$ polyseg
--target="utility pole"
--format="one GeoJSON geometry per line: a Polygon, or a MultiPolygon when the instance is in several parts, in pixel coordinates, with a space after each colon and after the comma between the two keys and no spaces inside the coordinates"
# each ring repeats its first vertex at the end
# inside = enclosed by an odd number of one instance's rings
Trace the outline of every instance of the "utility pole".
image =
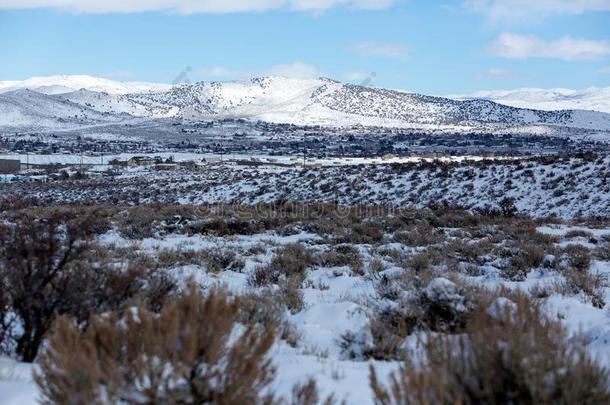
{"type": "Polygon", "coordinates": [[[305,134],[303,131],[303,136],[302,140],[303,144],[303,168],[305,168],[306,164],[306,147],[305,138],[305,134]]]}

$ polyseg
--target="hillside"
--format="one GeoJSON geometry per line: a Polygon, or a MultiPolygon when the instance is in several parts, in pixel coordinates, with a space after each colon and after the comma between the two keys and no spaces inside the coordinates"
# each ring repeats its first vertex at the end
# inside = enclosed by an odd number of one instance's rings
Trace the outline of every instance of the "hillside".
{"type": "Polygon", "coordinates": [[[300,125],[318,125],[330,127],[365,126],[404,128],[419,130],[456,132],[473,132],[508,131],[516,132],[561,133],[563,129],[610,131],[610,114],[597,112],[568,110],[548,111],[512,107],[481,99],[459,101],[451,99],[341,83],[330,79],[291,79],[279,77],[266,77],[234,82],[201,82],[170,87],[145,84],[118,84],[101,79],[77,76],[73,78],[61,76],[44,80],[38,77],[12,87],[24,87],[25,83],[36,84],[38,91],[20,90],[3,93],[0,98],[0,111],[7,111],[0,125],[8,127],[62,128],[66,122],[87,124],[103,121],[117,122],[135,117],[151,119],[166,118],[195,121],[205,121],[228,118],[300,125]],[[55,94],[63,88],[71,91],[55,94]],[[83,85],[88,88],[71,89],[83,85]]]}

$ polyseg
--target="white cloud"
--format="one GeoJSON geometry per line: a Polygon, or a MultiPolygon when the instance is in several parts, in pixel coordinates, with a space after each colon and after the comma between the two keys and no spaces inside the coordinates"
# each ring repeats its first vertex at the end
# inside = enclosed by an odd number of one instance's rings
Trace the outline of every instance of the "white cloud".
{"type": "Polygon", "coordinates": [[[502,68],[493,67],[489,69],[485,72],[485,76],[490,77],[496,78],[501,77],[507,77],[511,75],[512,74],[510,70],[502,68]]]}
{"type": "Polygon", "coordinates": [[[513,20],[538,18],[553,15],[577,15],[592,12],[605,12],[610,11],[610,0],[462,0],[462,6],[466,10],[486,15],[493,20],[513,20]]]}
{"type": "Polygon", "coordinates": [[[217,78],[235,77],[239,77],[244,76],[243,72],[226,68],[222,66],[213,66],[215,67],[205,68],[199,69],[197,73],[204,77],[217,78]]]}
{"type": "Polygon", "coordinates": [[[283,9],[303,11],[320,12],[339,6],[360,9],[382,9],[387,8],[394,4],[397,0],[0,0],[0,9],[54,8],[79,13],[126,13],[160,11],[180,14],[213,13],[259,12],[279,9],[283,9]]]}
{"type": "Polygon", "coordinates": [[[271,68],[266,71],[266,74],[293,78],[311,78],[318,77],[319,73],[316,67],[312,65],[307,64],[300,61],[298,61],[288,64],[278,65],[271,68]]]}
{"type": "Polygon", "coordinates": [[[380,56],[401,59],[405,59],[408,54],[408,47],[404,44],[393,44],[385,43],[367,42],[369,41],[356,44],[351,47],[352,51],[362,56],[380,56]]]}
{"type": "Polygon", "coordinates": [[[551,58],[567,60],[593,60],[602,58],[610,54],[610,43],[605,41],[597,41],[567,37],[548,41],[534,36],[514,34],[505,32],[501,34],[491,46],[490,51],[493,55],[510,59],[547,58],[551,58]]]}

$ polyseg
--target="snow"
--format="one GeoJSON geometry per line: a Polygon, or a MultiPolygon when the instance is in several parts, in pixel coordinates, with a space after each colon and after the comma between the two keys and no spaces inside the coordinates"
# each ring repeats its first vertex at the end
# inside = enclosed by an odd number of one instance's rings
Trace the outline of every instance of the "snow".
{"type": "MultiPolygon", "coordinates": [[[[289,395],[294,384],[306,382],[307,377],[315,377],[322,396],[334,393],[339,400],[345,399],[347,404],[374,404],[369,384],[369,366],[374,366],[382,380],[401,366],[400,362],[346,360],[339,345],[340,336],[349,331],[369,339],[367,327],[373,306],[380,300],[375,290],[375,276],[356,276],[346,267],[314,267],[309,270],[301,289],[305,305],[303,310],[295,314],[287,314],[288,321],[296,327],[299,337],[298,347],[291,347],[279,340],[272,348],[270,354],[278,371],[277,378],[269,388],[281,395],[289,395]]],[[[215,274],[209,273],[200,265],[178,266],[168,269],[169,273],[183,285],[189,280],[193,280],[205,290],[221,285],[238,294],[255,291],[248,283],[248,275],[255,268],[254,263],[268,261],[272,251],[279,246],[298,241],[307,244],[309,248],[324,251],[326,242],[319,235],[305,232],[283,235],[273,232],[225,237],[200,235],[168,234],[132,241],[125,239],[114,229],[100,236],[97,241],[107,246],[112,244],[151,254],[162,249],[232,249],[249,263],[241,272],[229,270],[215,274]],[[251,247],[264,245],[262,252],[252,256],[243,254],[251,247]]],[[[571,338],[584,339],[586,350],[602,364],[610,366],[610,314],[607,306],[602,309],[594,307],[580,296],[567,296],[553,295],[541,301],[546,315],[562,321],[571,338]]],[[[33,366],[0,358],[0,404],[37,404],[37,389],[32,379],[33,366]]],[[[509,281],[501,278],[493,264],[481,267],[482,276],[464,276],[464,281],[493,288],[503,287],[527,291],[535,286],[560,281],[562,277],[555,272],[539,269],[531,271],[524,281],[509,281]]],[[[441,276],[432,279],[424,289],[425,296],[432,301],[451,305],[457,310],[463,310],[465,303],[456,283],[441,276]]],[[[542,223],[537,229],[542,233],[562,238],[570,231],[578,230],[601,236],[610,234],[610,228],[593,228],[583,225],[557,225],[542,223]]],[[[515,308],[515,303],[500,296],[487,309],[488,315],[498,317],[515,308]]],[[[374,249],[399,249],[405,247],[395,242],[375,247],[363,244],[357,246],[365,259],[369,260],[374,249]]],[[[610,262],[593,260],[591,272],[610,274],[610,262]]],[[[405,341],[405,346],[417,351],[416,343],[426,336],[422,333],[409,336],[405,341]]],[[[396,274],[404,270],[394,267],[386,269],[384,275],[396,274]]],[[[607,302],[610,298],[610,288],[606,288],[603,293],[607,302]]]]}
{"type": "Polygon", "coordinates": [[[58,76],[38,77],[34,77],[20,81],[0,81],[0,93],[23,89],[31,89],[46,94],[62,94],[84,89],[97,92],[104,92],[112,94],[122,94],[166,90],[170,89],[171,85],[167,84],[136,82],[126,82],[94,77],[86,75],[56,75],[58,76]]]}
{"type": "Polygon", "coordinates": [[[8,358],[0,357],[0,404],[5,405],[22,405],[37,404],[38,393],[33,381],[32,373],[34,368],[31,364],[18,363],[13,360],[8,358]]]}
{"type": "Polygon", "coordinates": [[[240,81],[218,82],[202,82],[173,86],[148,83],[120,82],[86,76],[53,76],[46,78],[33,78],[18,83],[8,82],[0,83],[0,111],[7,110],[5,119],[0,121],[0,125],[8,128],[31,127],[57,130],[80,122],[63,122],[58,119],[81,118],[80,126],[96,124],[102,118],[128,121],[136,117],[153,119],[170,118],[204,121],[223,119],[242,119],[299,125],[316,125],[338,128],[355,126],[397,128],[425,131],[462,132],[490,132],[533,128],[539,133],[553,133],[562,129],[610,130],[610,114],[589,111],[543,111],[510,107],[480,98],[460,101],[378,88],[371,88],[345,84],[329,79],[295,79],[280,77],[264,77],[240,81]],[[29,91],[41,95],[46,102],[82,107],[83,111],[60,111],[54,116],[47,113],[52,107],[44,108],[42,112],[32,106],[35,95],[29,95],[30,102],[16,106],[15,97],[29,91]]]}
{"type": "Polygon", "coordinates": [[[598,87],[592,87],[581,90],[577,90],[561,88],[548,89],[536,88],[522,88],[511,90],[481,91],[466,95],[450,95],[446,97],[458,100],[479,99],[484,99],[493,101],[501,104],[521,108],[527,108],[545,110],[590,110],[610,113],[610,87],[596,88],[598,87]]]}
{"type": "Polygon", "coordinates": [[[466,310],[464,303],[464,297],[458,293],[457,286],[454,282],[442,277],[439,277],[432,280],[428,285],[425,290],[426,297],[433,302],[448,305],[457,312],[461,312],[466,310]]]}

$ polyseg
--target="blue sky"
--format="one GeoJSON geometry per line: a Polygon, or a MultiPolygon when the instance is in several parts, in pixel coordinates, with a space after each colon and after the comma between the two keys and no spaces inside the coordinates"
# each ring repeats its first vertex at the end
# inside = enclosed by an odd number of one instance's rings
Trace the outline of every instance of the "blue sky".
{"type": "Polygon", "coordinates": [[[188,66],[187,80],[223,80],[273,74],[302,77],[323,76],[356,83],[372,80],[373,85],[436,94],[467,93],[484,89],[507,89],[519,87],[567,87],[610,86],[610,0],[396,0],[0,0],[0,80],[19,80],[34,76],[61,74],[86,74],[124,80],[170,82],[188,66]]]}

